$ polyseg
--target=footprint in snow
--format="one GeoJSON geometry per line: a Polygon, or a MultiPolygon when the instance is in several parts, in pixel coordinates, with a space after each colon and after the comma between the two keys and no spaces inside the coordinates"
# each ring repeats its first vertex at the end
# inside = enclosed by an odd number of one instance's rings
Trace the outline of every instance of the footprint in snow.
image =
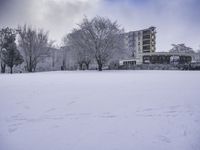
{"type": "Polygon", "coordinates": [[[24,109],[29,110],[31,108],[28,106],[24,106],[24,109]]]}
{"type": "Polygon", "coordinates": [[[171,143],[171,142],[170,138],[169,138],[165,136],[162,135],[158,136],[158,139],[163,142],[167,143],[171,143]]]}
{"type": "Polygon", "coordinates": [[[23,102],[25,101],[20,101],[15,104],[19,105],[25,103],[23,102]]]}
{"type": "Polygon", "coordinates": [[[47,112],[51,112],[57,110],[55,108],[51,108],[45,111],[47,114],[47,112]]]}
{"type": "Polygon", "coordinates": [[[18,130],[18,128],[9,128],[8,131],[10,133],[12,133],[18,130]]]}
{"type": "Polygon", "coordinates": [[[99,115],[99,117],[104,118],[116,118],[118,116],[111,114],[113,113],[107,112],[103,112],[103,113],[99,115]]]}
{"type": "Polygon", "coordinates": [[[75,103],[76,103],[76,101],[72,101],[68,103],[67,102],[67,106],[71,105],[75,103]]]}

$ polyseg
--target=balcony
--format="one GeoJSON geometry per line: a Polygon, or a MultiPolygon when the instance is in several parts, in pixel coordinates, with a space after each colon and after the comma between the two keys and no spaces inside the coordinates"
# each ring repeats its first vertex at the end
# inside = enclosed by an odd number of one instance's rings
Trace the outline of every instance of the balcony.
{"type": "Polygon", "coordinates": [[[146,39],[150,39],[151,35],[150,37],[150,33],[149,35],[143,35],[143,40],[146,39]]]}
{"type": "Polygon", "coordinates": [[[150,35],[151,33],[151,31],[149,30],[145,30],[147,31],[143,31],[143,35],[150,35]]]}
{"type": "Polygon", "coordinates": [[[144,42],[143,40],[143,45],[150,45],[150,40],[145,40],[144,42]]]}

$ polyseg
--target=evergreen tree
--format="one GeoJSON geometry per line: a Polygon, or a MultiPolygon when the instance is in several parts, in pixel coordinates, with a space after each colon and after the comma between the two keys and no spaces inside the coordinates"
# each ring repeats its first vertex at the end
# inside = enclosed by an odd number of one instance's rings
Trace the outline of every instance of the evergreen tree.
{"type": "Polygon", "coordinates": [[[4,40],[5,40],[4,44],[3,45],[3,52],[2,50],[3,57],[3,61],[9,68],[10,66],[10,73],[14,72],[13,71],[13,66],[16,66],[22,63],[23,62],[23,58],[18,49],[17,48],[15,41],[16,36],[15,33],[10,30],[11,31],[10,34],[7,35],[4,40]]]}

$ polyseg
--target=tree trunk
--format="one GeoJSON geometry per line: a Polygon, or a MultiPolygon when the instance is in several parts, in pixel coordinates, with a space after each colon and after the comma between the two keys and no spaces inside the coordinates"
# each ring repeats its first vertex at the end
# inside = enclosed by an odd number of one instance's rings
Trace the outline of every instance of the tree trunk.
{"type": "Polygon", "coordinates": [[[102,60],[99,56],[95,56],[96,61],[98,65],[98,70],[101,71],[102,71],[102,69],[103,65],[102,60]]]}
{"type": "Polygon", "coordinates": [[[83,64],[81,63],[79,63],[79,69],[82,70],[83,70],[83,64]]]}
{"type": "Polygon", "coordinates": [[[36,70],[36,63],[33,67],[33,72],[37,71],[36,70]]]}
{"type": "Polygon", "coordinates": [[[6,65],[5,64],[1,64],[1,73],[5,73],[6,65]]]}
{"type": "Polygon", "coordinates": [[[98,70],[101,71],[102,71],[102,64],[100,63],[98,63],[98,70]]]}
{"type": "Polygon", "coordinates": [[[28,67],[27,65],[27,70],[28,72],[32,72],[32,69],[30,65],[28,67]]]}
{"type": "Polygon", "coordinates": [[[89,70],[89,63],[85,63],[86,65],[86,69],[89,70]]]}
{"type": "Polygon", "coordinates": [[[32,57],[30,55],[29,60],[28,72],[32,72],[33,70],[32,57]]]}
{"type": "Polygon", "coordinates": [[[10,67],[10,72],[12,75],[13,71],[13,67],[10,67]]]}

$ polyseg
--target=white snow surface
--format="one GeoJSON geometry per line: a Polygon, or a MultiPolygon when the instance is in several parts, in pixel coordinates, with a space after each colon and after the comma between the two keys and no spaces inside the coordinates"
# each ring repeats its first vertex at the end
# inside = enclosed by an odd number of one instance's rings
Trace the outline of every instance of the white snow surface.
{"type": "Polygon", "coordinates": [[[65,72],[54,72],[5,75],[0,75],[0,150],[200,150],[200,72],[184,71],[105,71],[101,72],[95,71],[67,71],[65,72]]]}

